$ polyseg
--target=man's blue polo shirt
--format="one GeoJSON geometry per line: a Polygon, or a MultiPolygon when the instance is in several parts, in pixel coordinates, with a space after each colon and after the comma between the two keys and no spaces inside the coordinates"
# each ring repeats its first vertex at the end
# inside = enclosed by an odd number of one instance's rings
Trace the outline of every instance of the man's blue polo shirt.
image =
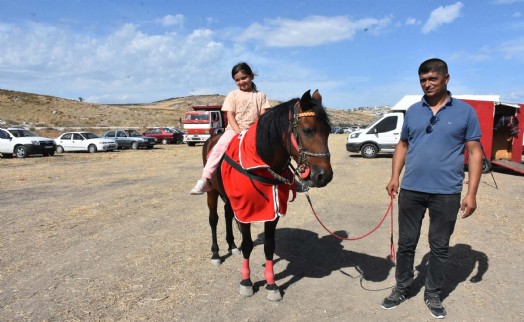
{"type": "Polygon", "coordinates": [[[477,115],[472,106],[458,99],[452,98],[450,93],[450,100],[436,113],[437,121],[433,126],[430,134],[426,131],[433,113],[424,98],[419,102],[415,103],[407,110],[401,134],[401,140],[408,142],[408,149],[405,162],[405,170],[401,185],[403,189],[428,193],[443,194],[461,193],[464,176],[464,153],[466,141],[480,140],[481,136],[480,126],[477,115]]]}

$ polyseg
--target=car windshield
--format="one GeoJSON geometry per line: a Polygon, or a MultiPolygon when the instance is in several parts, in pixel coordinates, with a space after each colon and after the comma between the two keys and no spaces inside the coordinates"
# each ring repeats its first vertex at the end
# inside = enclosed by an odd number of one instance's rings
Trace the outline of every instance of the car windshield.
{"type": "Polygon", "coordinates": [[[165,132],[169,133],[173,133],[176,132],[172,129],[168,128],[164,128],[165,132]]]}
{"type": "Polygon", "coordinates": [[[134,130],[130,130],[128,131],[127,131],[130,137],[138,137],[142,136],[138,131],[134,130]]]}
{"type": "Polygon", "coordinates": [[[9,131],[13,136],[18,137],[34,137],[38,135],[26,129],[11,129],[13,130],[9,130],[9,131]]]}
{"type": "Polygon", "coordinates": [[[99,136],[94,133],[88,132],[84,132],[80,134],[86,138],[86,139],[90,139],[99,138],[99,136]]]}

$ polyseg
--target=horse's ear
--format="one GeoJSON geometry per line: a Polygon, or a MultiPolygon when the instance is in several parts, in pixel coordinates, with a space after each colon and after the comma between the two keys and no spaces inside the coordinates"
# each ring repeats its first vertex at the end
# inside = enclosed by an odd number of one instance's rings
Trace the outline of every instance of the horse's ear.
{"type": "Polygon", "coordinates": [[[318,89],[313,93],[312,97],[318,100],[320,104],[321,102],[322,104],[322,97],[318,90],[318,89]]]}
{"type": "Polygon", "coordinates": [[[303,95],[300,100],[300,104],[303,110],[309,109],[311,103],[311,99],[310,90],[307,90],[303,95]]]}

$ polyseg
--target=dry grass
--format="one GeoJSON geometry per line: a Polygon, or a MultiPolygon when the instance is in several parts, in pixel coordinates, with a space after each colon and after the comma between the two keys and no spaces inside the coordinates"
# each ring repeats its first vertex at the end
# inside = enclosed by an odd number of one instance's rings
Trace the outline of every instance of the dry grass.
{"type": "MultiPolygon", "coordinates": [[[[81,128],[98,132],[97,128],[114,127],[133,127],[142,130],[148,127],[163,126],[178,127],[180,118],[194,105],[211,105],[222,104],[224,95],[204,95],[173,98],[145,104],[94,104],[44,95],[5,90],[0,90],[0,120],[12,125],[25,125],[31,128],[36,128],[41,135],[45,134],[54,137],[59,133],[69,128],[81,128]]],[[[366,112],[351,112],[326,108],[334,126],[353,124],[368,124],[376,117],[366,112]]],[[[281,102],[272,100],[270,104],[274,106],[281,102]]]]}

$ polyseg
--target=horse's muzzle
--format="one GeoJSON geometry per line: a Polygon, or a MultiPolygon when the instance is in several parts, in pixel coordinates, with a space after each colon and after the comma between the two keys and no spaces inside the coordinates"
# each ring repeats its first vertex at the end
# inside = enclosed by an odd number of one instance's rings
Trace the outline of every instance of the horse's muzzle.
{"type": "Polygon", "coordinates": [[[328,169],[320,168],[312,168],[311,171],[309,178],[303,182],[310,187],[314,187],[319,188],[326,186],[332,180],[333,176],[333,172],[331,168],[330,166],[328,169]]]}

